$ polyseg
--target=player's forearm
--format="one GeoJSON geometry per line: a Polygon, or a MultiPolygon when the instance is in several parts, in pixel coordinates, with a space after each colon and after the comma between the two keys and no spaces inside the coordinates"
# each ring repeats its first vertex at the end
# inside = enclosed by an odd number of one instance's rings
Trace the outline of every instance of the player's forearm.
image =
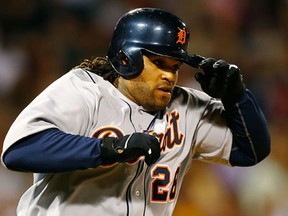
{"type": "Polygon", "coordinates": [[[251,92],[247,89],[244,95],[236,104],[224,104],[227,117],[228,124],[233,134],[233,142],[231,154],[230,159],[230,164],[237,166],[249,166],[254,165],[262,160],[269,155],[270,151],[270,136],[267,123],[265,118],[260,108],[251,92]]]}
{"type": "Polygon", "coordinates": [[[91,138],[75,135],[67,134],[57,129],[49,129],[27,137],[17,142],[6,151],[3,157],[4,164],[10,169],[22,171],[41,173],[47,173],[64,172],[84,169],[96,167],[101,163],[100,158],[99,139],[91,138]]]}

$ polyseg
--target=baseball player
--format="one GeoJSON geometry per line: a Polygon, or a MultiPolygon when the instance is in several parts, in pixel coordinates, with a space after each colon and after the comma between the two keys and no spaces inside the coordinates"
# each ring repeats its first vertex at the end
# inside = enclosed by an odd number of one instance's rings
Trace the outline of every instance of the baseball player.
{"type": "Polygon", "coordinates": [[[172,215],[174,210],[184,176],[191,164],[192,159],[230,166],[252,166],[264,159],[270,153],[270,136],[265,118],[252,93],[246,88],[238,67],[221,60],[193,55],[188,55],[187,50],[189,38],[189,32],[183,21],[171,13],[155,8],[139,8],[124,14],[117,23],[106,57],[100,57],[90,60],[86,60],[51,84],[22,111],[10,128],[4,142],[2,162],[8,169],[34,173],[34,182],[21,198],[17,210],[18,215],[40,216],[111,215],[172,215]],[[176,85],[179,69],[183,63],[199,69],[195,76],[204,92],[176,85]]]}

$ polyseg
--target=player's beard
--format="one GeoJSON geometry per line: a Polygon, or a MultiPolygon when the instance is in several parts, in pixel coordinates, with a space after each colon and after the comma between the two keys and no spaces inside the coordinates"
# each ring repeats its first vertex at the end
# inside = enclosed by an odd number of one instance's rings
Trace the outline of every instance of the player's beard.
{"type": "Polygon", "coordinates": [[[170,101],[172,92],[174,87],[174,85],[166,81],[158,82],[143,80],[141,76],[139,76],[131,81],[123,79],[121,82],[119,80],[118,90],[127,97],[131,100],[135,102],[138,106],[142,106],[146,111],[150,112],[154,112],[165,109],[165,108],[170,101]]]}
{"type": "Polygon", "coordinates": [[[152,91],[148,85],[142,85],[141,88],[139,88],[135,89],[134,93],[137,93],[137,97],[134,97],[139,105],[140,105],[146,110],[150,112],[153,112],[165,109],[165,108],[171,99],[171,94],[168,93],[158,89],[159,88],[154,88],[152,91]]]}

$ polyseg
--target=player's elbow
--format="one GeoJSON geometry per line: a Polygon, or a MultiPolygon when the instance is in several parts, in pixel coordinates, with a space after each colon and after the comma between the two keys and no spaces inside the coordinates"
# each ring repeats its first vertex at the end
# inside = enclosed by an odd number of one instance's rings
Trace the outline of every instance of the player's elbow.
{"type": "MultiPolygon", "coordinates": [[[[17,148],[15,148],[15,145],[13,145],[4,153],[2,159],[3,163],[8,169],[16,171],[21,171],[26,172],[25,165],[26,164],[25,159],[24,161],[25,156],[23,156],[22,152],[17,148]]],[[[30,155],[29,157],[31,158],[32,156],[30,155]]]]}
{"type": "Polygon", "coordinates": [[[18,164],[22,163],[21,162],[20,160],[19,162],[19,157],[15,155],[18,155],[16,154],[15,154],[13,150],[8,149],[3,156],[2,160],[3,160],[4,165],[9,169],[14,170],[18,170],[18,164]]]}
{"type": "Polygon", "coordinates": [[[267,158],[271,151],[271,138],[269,133],[268,132],[262,135],[262,139],[254,139],[254,143],[255,142],[253,146],[254,146],[255,155],[255,161],[254,165],[257,164],[266,158],[267,158]]]}
{"type": "Polygon", "coordinates": [[[268,157],[271,152],[271,143],[270,138],[266,140],[265,139],[264,143],[262,143],[261,147],[262,145],[262,147],[260,151],[258,152],[257,153],[257,160],[255,164],[256,164],[262,161],[263,160],[268,157]]]}
{"type": "Polygon", "coordinates": [[[261,136],[257,134],[253,136],[248,136],[251,138],[246,137],[242,137],[236,136],[233,137],[233,141],[232,148],[230,156],[229,161],[232,166],[253,166],[259,163],[266,158],[267,158],[271,151],[271,139],[270,135],[268,131],[264,131],[261,135],[261,136]]]}
{"type": "Polygon", "coordinates": [[[253,166],[259,163],[263,160],[269,155],[271,150],[270,147],[270,141],[266,143],[261,143],[261,148],[257,147],[259,148],[254,149],[254,151],[240,151],[239,149],[235,150],[232,150],[231,152],[229,161],[232,166],[239,166],[244,167],[253,166]]]}

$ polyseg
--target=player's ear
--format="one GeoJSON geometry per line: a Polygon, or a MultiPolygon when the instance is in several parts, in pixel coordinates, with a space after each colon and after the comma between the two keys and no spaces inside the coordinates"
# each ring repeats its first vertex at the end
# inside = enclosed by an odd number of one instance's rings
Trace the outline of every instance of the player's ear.
{"type": "Polygon", "coordinates": [[[125,66],[129,64],[129,60],[125,53],[121,50],[118,52],[118,57],[122,65],[125,66]]]}

